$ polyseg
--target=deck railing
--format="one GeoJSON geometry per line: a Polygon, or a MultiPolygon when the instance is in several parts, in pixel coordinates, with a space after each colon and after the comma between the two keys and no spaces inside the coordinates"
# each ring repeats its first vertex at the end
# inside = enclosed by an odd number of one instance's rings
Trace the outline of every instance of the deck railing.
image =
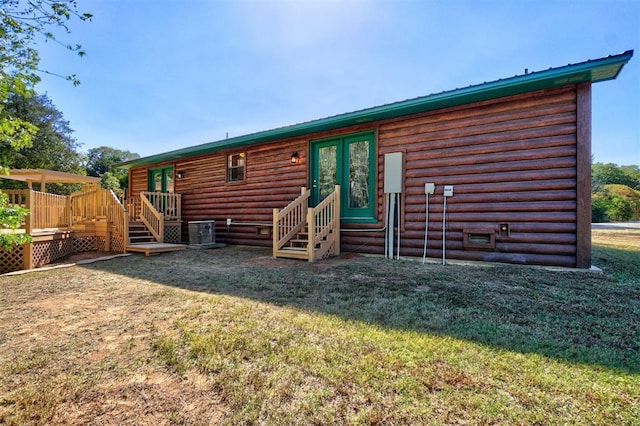
{"type": "Polygon", "coordinates": [[[309,261],[314,261],[328,254],[335,255],[340,254],[340,185],[335,185],[335,191],[326,198],[315,207],[308,209],[307,218],[309,232],[308,257],[309,261]],[[316,249],[319,245],[320,249],[316,249]]]}
{"type": "Polygon", "coordinates": [[[51,228],[70,229],[73,225],[101,220],[105,220],[111,223],[117,234],[111,251],[124,251],[126,247],[126,239],[128,235],[128,224],[129,220],[126,210],[112,191],[104,189],[93,190],[88,192],[75,193],[69,196],[64,196],[39,192],[31,190],[2,190],[9,196],[9,204],[29,209],[30,213],[24,224],[25,232],[29,234],[34,230],[51,228]]]}
{"type": "Polygon", "coordinates": [[[161,243],[164,241],[164,216],[162,212],[158,211],[152,203],[147,197],[147,193],[141,192],[140,195],[141,204],[140,219],[149,230],[156,240],[161,243]]]}
{"type": "Polygon", "coordinates": [[[163,215],[165,221],[181,220],[181,194],[160,192],[140,192],[141,196],[145,196],[154,209],[163,215]]]}
{"type": "Polygon", "coordinates": [[[68,200],[69,199],[65,196],[34,191],[31,191],[29,195],[30,200],[29,205],[31,220],[31,224],[34,229],[57,228],[66,227],[70,225],[68,200]]]}
{"type": "Polygon", "coordinates": [[[308,200],[310,196],[310,190],[302,186],[300,196],[293,201],[282,210],[273,209],[273,255],[276,256],[277,251],[281,249],[291,238],[301,231],[306,224],[308,207],[308,200]]]}
{"type": "Polygon", "coordinates": [[[123,205],[113,191],[109,190],[98,190],[104,192],[105,196],[103,200],[106,211],[107,222],[110,222],[116,231],[117,235],[118,244],[114,245],[111,245],[111,250],[118,252],[126,252],[126,248],[128,236],[128,231],[129,217],[123,205]]]}
{"type": "Polygon", "coordinates": [[[80,223],[93,221],[98,217],[97,198],[97,194],[96,191],[75,193],[70,196],[71,202],[72,223],[80,223]]]}
{"type": "Polygon", "coordinates": [[[29,190],[7,190],[3,189],[2,192],[8,195],[8,205],[12,206],[16,206],[20,207],[27,208],[28,198],[29,194],[29,190]]]}
{"type": "Polygon", "coordinates": [[[51,194],[30,190],[3,190],[9,197],[8,204],[30,209],[30,213],[26,220],[25,227],[27,234],[33,229],[62,228],[70,226],[70,221],[68,199],[66,196],[51,194]]]}
{"type": "Polygon", "coordinates": [[[126,208],[128,214],[129,220],[135,222],[140,221],[141,201],[139,196],[129,197],[129,198],[125,200],[126,208]]]}

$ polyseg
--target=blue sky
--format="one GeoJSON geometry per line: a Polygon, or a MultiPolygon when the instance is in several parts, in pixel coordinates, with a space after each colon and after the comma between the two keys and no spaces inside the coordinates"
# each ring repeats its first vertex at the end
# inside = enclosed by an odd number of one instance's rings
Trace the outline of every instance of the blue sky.
{"type": "Polygon", "coordinates": [[[358,0],[332,1],[78,0],[80,10],[94,13],[92,23],[75,22],[71,26],[72,33],[57,35],[62,41],[82,44],[88,55],[82,59],[52,43],[40,43],[41,68],[61,74],[76,74],[82,83],[78,88],[59,78],[44,76],[36,90],[46,92],[74,129],[84,151],[102,145],[133,151],[145,156],[240,135],[521,74],[525,68],[536,71],[637,49],[635,55],[616,80],[593,85],[593,153],[596,161],[640,165],[640,49],[640,1],[422,1],[358,0]]]}

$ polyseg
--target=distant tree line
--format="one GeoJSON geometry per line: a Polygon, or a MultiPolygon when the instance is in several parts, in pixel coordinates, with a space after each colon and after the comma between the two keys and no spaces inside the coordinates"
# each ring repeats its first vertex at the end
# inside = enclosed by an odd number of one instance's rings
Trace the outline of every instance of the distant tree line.
{"type": "Polygon", "coordinates": [[[640,220],[640,169],[638,165],[619,166],[612,163],[593,163],[592,168],[592,222],[627,221],[640,220]]]}

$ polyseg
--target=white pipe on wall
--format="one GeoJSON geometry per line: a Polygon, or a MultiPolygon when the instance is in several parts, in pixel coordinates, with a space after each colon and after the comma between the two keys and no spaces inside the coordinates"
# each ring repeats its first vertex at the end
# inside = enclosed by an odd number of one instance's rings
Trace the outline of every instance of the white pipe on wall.
{"type": "Polygon", "coordinates": [[[400,252],[401,232],[401,198],[400,194],[397,194],[398,202],[397,200],[398,212],[398,234],[397,241],[398,239],[397,246],[397,254],[396,259],[400,259],[400,252]]]}
{"type": "Polygon", "coordinates": [[[442,222],[442,264],[445,265],[446,263],[446,235],[445,237],[446,231],[446,210],[447,198],[445,195],[444,197],[443,215],[442,222]]]}
{"type": "Polygon", "coordinates": [[[426,261],[427,247],[428,236],[429,210],[429,194],[425,194],[425,231],[424,241],[423,256],[423,265],[426,261]]]}
{"type": "Polygon", "coordinates": [[[389,213],[390,195],[389,193],[385,193],[385,237],[384,242],[385,254],[385,258],[389,257],[388,256],[388,245],[387,240],[388,242],[389,224],[389,213]]]}
{"type": "Polygon", "coordinates": [[[396,194],[390,194],[389,219],[389,231],[388,235],[387,248],[388,258],[393,259],[393,255],[394,237],[393,228],[395,225],[395,212],[396,194]]]}

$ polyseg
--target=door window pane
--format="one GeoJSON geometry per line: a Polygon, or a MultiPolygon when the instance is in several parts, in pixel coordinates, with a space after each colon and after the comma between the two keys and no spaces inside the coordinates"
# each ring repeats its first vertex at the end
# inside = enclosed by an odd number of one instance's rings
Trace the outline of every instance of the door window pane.
{"type": "Polygon", "coordinates": [[[155,173],[154,171],[153,182],[153,191],[157,192],[161,192],[162,190],[162,172],[160,171],[156,171],[155,173]]]}
{"type": "Polygon", "coordinates": [[[332,193],[334,192],[334,187],[337,181],[336,177],[337,169],[337,145],[330,145],[332,146],[320,147],[319,150],[319,183],[318,181],[319,189],[319,202],[323,200],[332,193]]]}
{"type": "Polygon", "coordinates": [[[172,168],[170,169],[165,169],[166,179],[166,192],[171,193],[175,192],[174,191],[174,185],[173,170],[172,168]]]}
{"type": "Polygon", "coordinates": [[[367,208],[369,205],[369,142],[365,140],[349,144],[349,196],[348,200],[350,208],[367,208]]]}

